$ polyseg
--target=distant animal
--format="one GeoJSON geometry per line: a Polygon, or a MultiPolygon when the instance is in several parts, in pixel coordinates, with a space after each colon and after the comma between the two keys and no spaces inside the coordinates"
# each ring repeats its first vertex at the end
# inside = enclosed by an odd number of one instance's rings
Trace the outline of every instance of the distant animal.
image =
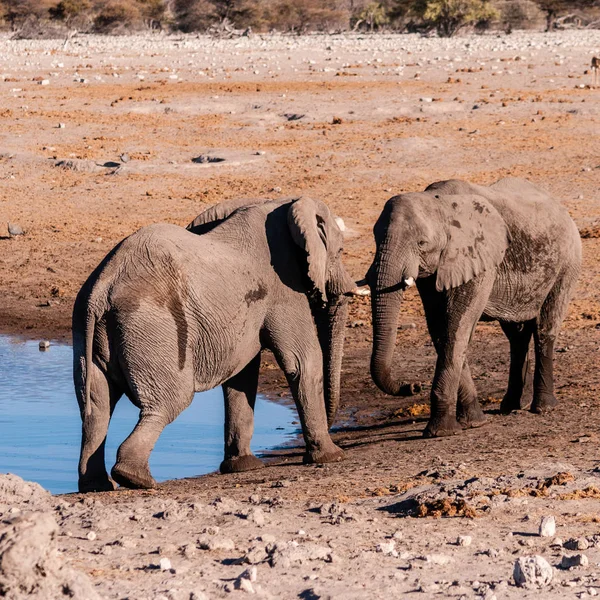
{"type": "Polygon", "coordinates": [[[437,353],[437,360],[431,392],[431,416],[424,433],[427,438],[458,433],[462,428],[483,426],[486,418],[479,405],[466,354],[478,320],[498,320],[510,343],[510,371],[507,391],[501,403],[501,412],[522,408],[522,397],[528,370],[528,349],[532,335],[535,343],[535,369],[531,412],[542,413],[556,405],[553,376],[553,350],[581,266],[581,242],[577,227],[563,206],[534,184],[520,178],[504,178],[487,187],[457,180],[441,181],[430,185],[424,192],[402,194],[389,199],[374,227],[376,255],[365,279],[371,288],[373,327],[372,377],[380,389],[391,395],[400,395],[403,389],[392,373],[398,318],[404,290],[415,281],[424,306],[428,329],[437,353]]]}
{"type": "Polygon", "coordinates": [[[203,212],[186,229],[163,223],[142,228],[116,246],[89,277],[76,298],[73,313],[74,382],[82,420],[82,443],[79,467],[79,491],[101,491],[115,488],[105,469],[104,448],[110,416],[122,393],[141,409],[138,423],[119,449],[111,478],[129,488],[149,488],[156,485],[148,466],[149,455],[163,428],[191,403],[194,393],[222,385],[225,399],[225,456],[220,468],[222,472],[244,471],[264,466],[250,451],[261,351],[264,347],[272,350],[289,383],[298,411],[306,445],[305,462],[322,463],[340,460],[344,453],[332,441],[328,432],[339,403],[340,374],[349,295],[356,292],[356,285],[341,263],[342,233],[325,203],[307,198],[290,201],[227,201],[203,212]]]}
{"type": "Polygon", "coordinates": [[[20,225],[8,222],[7,224],[9,236],[11,237],[20,236],[24,235],[25,233],[21,226],[20,225]]]}
{"type": "Polygon", "coordinates": [[[591,61],[592,79],[592,84],[594,87],[597,83],[598,79],[598,73],[600,69],[600,58],[594,56],[591,61]]]}

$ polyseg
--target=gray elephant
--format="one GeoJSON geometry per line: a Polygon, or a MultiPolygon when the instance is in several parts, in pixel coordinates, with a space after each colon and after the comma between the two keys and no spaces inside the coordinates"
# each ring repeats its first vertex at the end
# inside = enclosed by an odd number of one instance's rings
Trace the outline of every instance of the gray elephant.
{"type": "Polygon", "coordinates": [[[545,192],[526,180],[515,178],[504,178],[487,187],[456,180],[433,183],[424,192],[402,194],[389,199],[374,227],[376,254],[366,278],[372,293],[373,339],[371,374],[378,387],[388,394],[399,395],[403,388],[391,373],[399,312],[404,289],[415,281],[424,306],[428,328],[437,353],[437,360],[431,393],[431,416],[424,432],[425,437],[452,435],[465,428],[481,426],[486,420],[479,404],[466,357],[467,348],[478,320],[498,320],[510,343],[510,367],[508,388],[501,405],[503,413],[520,408],[528,367],[528,349],[532,335],[535,342],[535,363],[532,412],[540,413],[556,405],[553,387],[553,348],[580,270],[581,260],[581,243],[577,228],[566,210],[545,192]]]}
{"type": "Polygon", "coordinates": [[[105,469],[104,446],[110,417],[119,398],[124,394],[140,409],[139,423],[119,448],[111,479],[129,488],[149,488],[155,485],[148,466],[149,455],[163,428],[191,403],[194,393],[222,385],[225,399],[225,458],[220,467],[222,472],[250,470],[264,465],[250,451],[261,348],[271,349],[288,380],[298,410],[306,445],[305,462],[322,463],[340,460],[344,456],[327,432],[338,407],[341,364],[348,297],[357,287],[341,264],[342,233],[325,204],[306,198],[286,202],[228,201],[205,211],[186,228],[163,224],[146,226],[117,245],[89,277],[78,294],[73,311],[74,382],[82,418],[82,442],[79,469],[79,491],[112,490],[114,486],[105,469]]]}

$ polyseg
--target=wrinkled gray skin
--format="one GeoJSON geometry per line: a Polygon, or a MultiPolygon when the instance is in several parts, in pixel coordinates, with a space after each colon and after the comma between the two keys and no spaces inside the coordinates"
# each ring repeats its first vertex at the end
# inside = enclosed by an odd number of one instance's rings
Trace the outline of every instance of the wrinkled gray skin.
{"type": "Polygon", "coordinates": [[[520,408],[528,370],[528,349],[532,335],[535,342],[535,364],[532,412],[541,413],[557,404],[553,388],[553,348],[580,270],[581,244],[577,228],[565,209],[543,191],[527,181],[516,178],[506,178],[486,187],[455,180],[433,183],[422,193],[409,193],[390,198],[374,228],[377,252],[366,278],[371,288],[374,333],[371,366],[372,377],[382,391],[394,395],[401,393],[401,386],[391,374],[400,306],[404,289],[415,280],[424,306],[429,331],[438,355],[431,393],[431,417],[423,435],[427,437],[451,435],[464,428],[481,426],[485,422],[466,358],[467,348],[478,320],[498,320],[510,343],[511,358],[508,388],[501,405],[503,413],[520,408]]]}
{"type": "Polygon", "coordinates": [[[340,460],[344,456],[327,432],[337,410],[348,293],[356,287],[341,263],[342,235],[326,204],[306,198],[286,202],[250,201],[225,202],[204,212],[185,229],[163,223],[142,228],[114,248],[85,283],[76,298],[73,315],[74,381],[83,423],[79,476],[79,491],[112,490],[115,482],[130,488],[148,488],[156,485],[148,466],[149,455],[163,428],[191,403],[194,393],[222,385],[225,399],[225,454],[221,472],[250,470],[264,466],[250,451],[261,348],[271,349],[288,380],[299,414],[306,445],[305,462],[322,463],[340,460]],[[140,410],[139,422],[120,447],[110,480],[105,468],[104,448],[109,419],[119,398],[125,393],[140,410]]]}

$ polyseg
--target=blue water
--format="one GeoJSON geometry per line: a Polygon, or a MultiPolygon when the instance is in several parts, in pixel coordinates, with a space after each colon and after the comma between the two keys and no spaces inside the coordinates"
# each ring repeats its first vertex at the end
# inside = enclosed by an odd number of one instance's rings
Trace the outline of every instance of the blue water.
{"type": "MultiPolygon", "coordinates": [[[[26,341],[0,335],[0,473],[10,472],[39,483],[53,493],[73,492],[77,490],[77,472],[81,435],[81,421],[72,383],[72,350],[70,345],[54,345],[42,352],[35,341],[26,341]]],[[[200,475],[216,470],[223,458],[224,410],[221,388],[197,394],[190,407],[163,431],[151,455],[150,462],[151,471],[157,481],[200,475]]],[[[281,445],[299,432],[293,422],[297,417],[296,412],[285,406],[258,397],[255,412],[255,429],[252,446],[254,453],[281,445]]],[[[138,410],[124,395],[118,403],[112,418],[107,439],[106,461],[108,472],[115,462],[117,448],[137,423],[138,410]]]]}

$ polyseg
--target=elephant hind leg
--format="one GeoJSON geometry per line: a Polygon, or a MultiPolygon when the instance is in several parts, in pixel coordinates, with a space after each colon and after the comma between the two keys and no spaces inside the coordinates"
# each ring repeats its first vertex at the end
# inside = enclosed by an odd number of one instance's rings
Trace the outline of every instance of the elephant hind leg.
{"type": "Polygon", "coordinates": [[[500,409],[503,414],[507,414],[515,410],[519,410],[526,407],[528,403],[523,401],[523,394],[527,386],[529,375],[529,345],[536,326],[535,319],[522,323],[500,321],[500,325],[510,344],[510,359],[509,378],[507,391],[503,398],[500,409]]]}
{"type": "Polygon", "coordinates": [[[530,408],[531,412],[541,414],[556,406],[558,402],[554,394],[553,359],[555,342],[558,336],[562,322],[566,313],[569,300],[574,283],[571,278],[560,277],[544,302],[534,330],[535,361],[533,402],[530,408]]]}
{"type": "MultiPolygon", "coordinates": [[[[82,418],[82,438],[79,466],[78,491],[83,492],[111,491],[115,489],[115,484],[108,475],[105,464],[105,445],[109,422],[117,402],[123,392],[114,384],[108,380],[106,375],[93,363],[88,370],[87,376],[91,377],[90,410],[88,415],[85,406],[85,399],[82,397],[84,386],[77,385],[79,402],[82,418]]],[[[76,378],[80,373],[76,373],[76,378]]]]}
{"type": "Polygon", "coordinates": [[[260,352],[243,370],[222,385],[225,404],[225,446],[224,459],[220,466],[221,473],[229,473],[253,470],[264,467],[264,463],[254,456],[250,448],[254,425],[254,409],[256,397],[260,364],[260,352]]]}
{"type": "Polygon", "coordinates": [[[117,461],[111,471],[112,478],[121,486],[134,489],[148,489],[156,486],[156,482],[150,473],[149,462],[150,454],[164,427],[173,421],[186,408],[191,404],[194,394],[193,378],[189,373],[183,372],[177,377],[164,377],[160,384],[155,381],[150,382],[144,381],[144,386],[136,385],[132,388],[136,390],[134,404],[141,406],[138,422],[132,432],[117,450],[117,461]]]}
{"type": "Polygon", "coordinates": [[[465,359],[459,385],[456,416],[457,414],[457,420],[463,429],[476,428],[483,426],[489,421],[480,406],[477,396],[477,391],[471,375],[470,368],[466,359],[465,359]]]}

